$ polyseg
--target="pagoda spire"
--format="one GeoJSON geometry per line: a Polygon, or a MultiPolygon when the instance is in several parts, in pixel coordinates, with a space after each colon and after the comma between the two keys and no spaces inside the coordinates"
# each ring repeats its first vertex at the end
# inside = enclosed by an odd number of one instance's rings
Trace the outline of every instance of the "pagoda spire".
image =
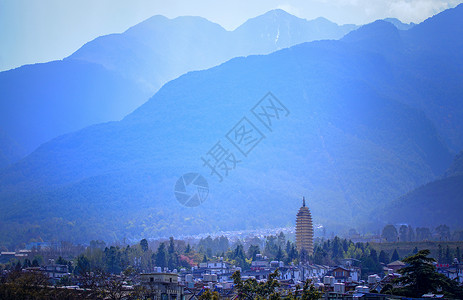
{"type": "Polygon", "coordinates": [[[306,206],[305,201],[305,197],[303,195],[303,207],[305,207],[306,206]]]}

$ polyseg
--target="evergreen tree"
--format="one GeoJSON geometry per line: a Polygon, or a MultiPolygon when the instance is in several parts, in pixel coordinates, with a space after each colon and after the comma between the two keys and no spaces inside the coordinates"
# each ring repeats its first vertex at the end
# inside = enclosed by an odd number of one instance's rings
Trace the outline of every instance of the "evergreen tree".
{"type": "Polygon", "coordinates": [[[448,241],[450,238],[450,228],[446,225],[439,225],[435,230],[439,236],[439,240],[446,241],[448,241]]]}
{"type": "Polygon", "coordinates": [[[27,258],[26,258],[23,263],[23,268],[26,268],[31,267],[31,261],[27,258]]]}
{"type": "Polygon", "coordinates": [[[377,253],[375,249],[371,249],[370,252],[370,256],[372,260],[376,263],[378,263],[378,258],[377,253]]]}
{"type": "Polygon", "coordinates": [[[402,260],[407,265],[398,271],[403,276],[396,279],[396,283],[403,287],[394,289],[393,293],[409,297],[420,297],[424,294],[431,292],[434,293],[443,291],[448,297],[461,299],[463,295],[463,290],[456,281],[451,280],[444,275],[437,272],[433,264],[435,260],[429,257],[430,251],[426,249],[427,250],[421,250],[416,254],[402,260]]]}
{"type": "Polygon", "coordinates": [[[409,241],[409,237],[408,226],[406,225],[401,225],[399,229],[399,240],[403,242],[409,241]]]}
{"type": "Polygon", "coordinates": [[[149,242],[145,239],[142,239],[140,242],[140,246],[143,252],[147,252],[149,248],[148,243],[149,242]]]}
{"type": "Polygon", "coordinates": [[[443,250],[441,245],[439,243],[438,248],[438,263],[443,263],[443,250]]]}
{"type": "Polygon", "coordinates": [[[395,250],[394,248],[394,251],[391,258],[391,262],[392,262],[396,261],[400,259],[399,255],[396,248],[395,250]]]}
{"type": "Polygon", "coordinates": [[[445,256],[444,263],[449,264],[451,264],[452,263],[452,259],[450,250],[448,245],[447,245],[445,253],[445,256]]]}
{"type": "Polygon", "coordinates": [[[408,227],[408,241],[415,241],[415,234],[414,230],[410,224],[408,227]]]}
{"type": "Polygon", "coordinates": [[[278,246],[280,247],[284,247],[286,239],[286,238],[283,232],[280,232],[278,236],[278,246]]]}
{"type": "Polygon", "coordinates": [[[156,266],[163,268],[167,267],[167,253],[166,248],[164,243],[161,243],[158,248],[156,255],[156,259],[155,260],[156,266]]]}
{"type": "Polygon", "coordinates": [[[173,237],[170,237],[169,240],[169,245],[168,252],[169,254],[173,254],[175,251],[175,245],[173,237]]]}
{"type": "Polygon", "coordinates": [[[280,247],[279,245],[278,250],[276,257],[275,257],[277,261],[283,261],[284,257],[284,256],[281,246],[280,247]]]}
{"type": "Polygon", "coordinates": [[[285,251],[287,255],[288,257],[291,249],[291,242],[288,240],[286,243],[285,251]]]}
{"type": "Polygon", "coordinates": [[[379,255],[378,260],[379,262],[384,264],[387,265],[390,261],[389,262],[389,257],[385,251],[383,250],[381,250],[379,255]]]}
{"type": "Polygon", "coordinates": [[[37,259],[35,257],[32,262],[32,267],[39,267],[39,263],[37,259]]]}
{"type": "Polygon", "coordinates": [[[260,253],[260,250],[258,245],[251,245],[248,249],[248,258],[253,260],[254,262],[256,259],[256,255],[260,253]]]}
{"type": "Polygon", "coordinates": [[[79,255],[81,256],[78,256],[76,266],[74,270],[74,273],[81,276],[86,274],[86,273],[91,271],[90,268],[90,263],[87,257],[83,255],[79,255]]]}
{"type": "Polygon", "coordinates": [[[382,237],[388,242],[396,242],[398,238],[398,234],[396,229],[394,225],[389,224],[384,227],[382,233],[382,237]]]}

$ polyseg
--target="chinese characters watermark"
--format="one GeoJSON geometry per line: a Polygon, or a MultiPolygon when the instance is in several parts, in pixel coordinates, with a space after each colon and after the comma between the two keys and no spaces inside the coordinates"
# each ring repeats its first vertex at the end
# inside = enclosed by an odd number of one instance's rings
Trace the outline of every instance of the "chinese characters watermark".
{"type": "MultiPolygon", "coordinates": [[[[253,151],[257,145],[266,138],[264,131],[273,132],[273,128],[277,122],[289,115],[289,110],[269,91],[265,96],[252,107],[249,112],[244,115],[225,135],[224,143],[220,138],[201,158],[202,162],[202,166],[206,168],[211,176],[216,177],[219,183],[223,181],[228,176],[230,172],[236,169],[237,165],[253,151]]],[[[187,173],[178,179],[175,188],[175,195],[181,204],[190,207],[199,205],[204,202],[208,195],[209,190],[207,182],[202,176],[197,173],[187,173]],[[188,192],[185,188],[193,182],[193,191],[188,192]]]]}

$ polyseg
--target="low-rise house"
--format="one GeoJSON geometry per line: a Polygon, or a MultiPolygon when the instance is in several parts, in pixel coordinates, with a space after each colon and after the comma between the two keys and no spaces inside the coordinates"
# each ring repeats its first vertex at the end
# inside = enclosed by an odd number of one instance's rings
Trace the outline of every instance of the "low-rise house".
{"type": "Polygon", "coordinates": [[[257,254],[256,257],[256,259],[251,262],[251,269],[255,269],[253,270],[260,269],[264,269],[269,267],[270,265],[269,261],[268,261],[267,257],[263,256],[261,255],[263,254],[257,254]]]}
{"type": "Polygon", "coordinates": [[[4,252],[0,252],[0,263],[7,263],[11,258],[15,258],[16,252],[2,251],[4,252]]]}
{"type": "Polygon", "coordinates": [[[183,286],[179,285],[178,279],[178,275],[174,273],[143,273],[145,274],[140,274],[141,284],[143,286],[150,291],[151,299],[184,299],[184,290],[183,286]]]}
{"type": "Polygon", "coordinates": [[[393,273],[398,273],[396,272],[405,266],[405,265],[406,264],[399,260],[392,262],[387,265],[387,268],[392,270],[393,273]]]}
{"type": "Polygon", "coordinates": [[[335,278],[335,282],[341,283],[349,281],[352,281],[351,276],[352,270],[339,266],[338,266],[329,271],[327,274],[332,276],[335,278]]]}
{"type": "Polygon", "coordinates": [[[447,264],[437,264],[436,266],[437,272],[438,272],[453,280],[455,280],[461,284],[463,284],[463,264],[460,264],[456,263],[451,265],[447,264]]]}
{"type": "Polygon", "coordinates": [[[62,277],[69,276],[70,274],[68,271],[68,267],[67,265],[55,264],[51,264],[53,265],[49,265],[43,268],[44,273],[51,279],[56,279],[58,280],[62,278],[62,277]]]}

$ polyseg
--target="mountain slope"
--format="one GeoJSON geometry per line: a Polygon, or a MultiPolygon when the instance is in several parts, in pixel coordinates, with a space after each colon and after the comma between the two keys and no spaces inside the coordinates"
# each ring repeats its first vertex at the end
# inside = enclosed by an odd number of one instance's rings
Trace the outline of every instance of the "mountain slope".
{"type": "Polygon", "coordinates": [[[385,18],[383,20],[392,24],[398,29],[401,30],[407,30],[415,26],[416,24],[412,22],[407,24],[408,23],[403,23],[399,20],[396,18],[385,18]]]}
{"type": "Polygon", "coordinates": [[[136,108],[136,102],[141,103],[147,96],[132,82],[126,80],[119,75],[96,64],[74,60],[66,62],[57,61],[44,64],[29,65],[9,71],[0,73],[0,89],[1,93],[0,110],[0,127],[24,152],[18,154],[26,154],[35,149],[38,145],[59,135],[77,130],[90,124],[103,122],[114,118],[121,119],[126,114],[126,110],[131,106],[132,110],[136,108]],[[133,100],[131,104],[127,99],[133,100]]]}
{"type": "MultiPolygon", "coordinates": [[[[386,203],[443,174],[451,160],[451,154],[433,122],[423,111],[409,104],[434,98],[427,96],[426,83],[433,82],[432,73],[419,73],[411,69],[413,64],[402,64],[415,55],[410,40],[385,22],[376,22],[339,41],[322,41],[302,44],[267,55],[233,59],[217,67],[184,75],[166,84],[146,103],[119,122],[113,122],[92,126],[78,132],[61,136],[43,145],[26,158],[0,173],[0,209],[2,222],[9,231],[0,233],[1,239],[9,243],[30,238],[88,240],[94,238],[117,239],[125,237],[148,237],[272,226],[292,225],[302,195],[306,196],[316,222],[335,228],[369,221],[369,213],[382,203],[386,203]],[[208,180],[210,191],[206,202],[198,207],[184,207],[174,198],[174,187],[178,178],[187,172],[199,172],[208,180]],[[266,136],[247,156],[242,155],[225,136],[244,115],[266,136]],[[202,160],[218,141],[229,151],[233,152],[239,162],[221,183],[202,160]],[[270,131],[249,111],[269,90],[289,109],[289,115],[274,119],[270,131]],[[393,51],[383,54],[381,37],[396,42],[389,46],[393,51]]],[[[441,60],[442,54],[428,56],[416,55],[414,64],[423,59],[441,69],[447,69],[452,62],[441,60]]],[[[448,84],[436,85],[436,94],[446,91],[462,96],[459,87],[448,84]]],[[[447,75],[461,78],[462,74],[455,71],[447,75]]]]}
{"type": "Polygon", "coordinates": [[[381,217],[393,223],[409,223],[415,226],[436,227],[442,224],[446,224],[454,228],[462,228],[461,217],[461,212],[463,209],[463,166],[462,162],[463,152],[460,152],[455,158],[453,163],[447,172],[445,177],[426,184],[404,195],[385,207],[381,217]]]}
{"type": "Polygon", "coordinates": [[[463,147],[463,104],[461,97],[463,90],[463,79],[462,75],[463,63],[463,40],[459,37],[463,36],[463,4],[454,7],[428,19],[406,31],[398,30],[385,21],[378,21],[351,32],[341,40],[354,44],[360,49],[374,52],[394,62],[396,72],[398,77],[403,77],[415,78],[415,82],[403,83],[403,90],[410,95],[401,98],[401,102],[424,112],[429,119],[433,121],[439,133],[453,152],[457,154],[463,147]]]}
{"type": "MultiPolygon", "coordinates": [[[[264,54],[299,43],[323,38],[328,39],[339,38],[353,28],[352,26],[339,26],[326,20],[317,20],[309,21],[300,19],[281,11],[274,11],[255,18],[256,24],[245,23],[237,30],[230,32],[216,24],[199,17],[180,17],[173,19],[168,19],[162,16],[154,16],[120,34],[112,34],[100,37],[87,43],[67,58],[61,61],[26,66],[0,73],[0,128],[25,151],[21,154],[28,154],[41,144],[59,135],[71,132],[96,123],[119,120],[143,103],[165,83],[189,71],[209,68],[237,56],[244,56],[252,54],[264,54]],[[286,28],[279,35],[281,40],[277,43],[273,42],[277,35],[275,27],[286,28]],[[267,15],[274,15],[270,20],[267,15]]],[[[0,144],[0,148],[12,146],[0,144]]],[[[16,161],[16,157],[8,162],[16,161]]]]}

